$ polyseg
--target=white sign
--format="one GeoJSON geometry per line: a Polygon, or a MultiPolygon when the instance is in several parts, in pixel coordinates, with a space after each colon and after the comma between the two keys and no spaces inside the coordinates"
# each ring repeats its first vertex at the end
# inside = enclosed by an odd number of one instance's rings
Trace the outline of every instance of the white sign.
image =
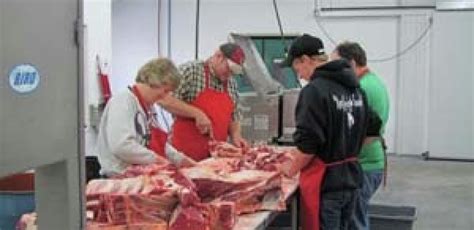
{"type": "Polygon", "coordinates": [[[29,64],[21,64],[16,66],[10,71],[9,76],[9,84],[12,89],[17,92],[22,94],[29,93],[35,90],[39,86],[40,80],[40,76],[38,71],[33,65],[29,64]]]}

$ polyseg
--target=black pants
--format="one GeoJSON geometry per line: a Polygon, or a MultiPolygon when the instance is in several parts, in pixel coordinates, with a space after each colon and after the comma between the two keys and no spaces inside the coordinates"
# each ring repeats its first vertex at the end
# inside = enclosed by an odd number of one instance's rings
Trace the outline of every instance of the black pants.
{"type": "Polygon", "coordinates": [[[320,207],[320,216],[321,230],[344,230],[348,229],[351,218],[355,209],[355,190],[346,190],[348,191],[327,192],[322,194],[321,198],[320,207]]]}
{"type": "Polygon", "coordinates": [[[101,178],[100,171],[101,167],[97,157],[95,156],[86,156],[86,162],[85,160],[86,170],[86,182],[91,181],[89,180],[101,178]]]}

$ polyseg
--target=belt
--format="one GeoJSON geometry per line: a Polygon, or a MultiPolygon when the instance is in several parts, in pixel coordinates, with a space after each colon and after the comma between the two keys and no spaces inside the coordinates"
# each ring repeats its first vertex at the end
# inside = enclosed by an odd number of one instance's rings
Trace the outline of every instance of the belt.
{"type": "Polygon", "coordinates": [[[327,167],[331,167],[347,163],[352,162],[357,162],[358,160],[356,156],[351,156],[353,157],[349,157],[342,160],[329,163],[325,163],[325,164],[327,167]]]}

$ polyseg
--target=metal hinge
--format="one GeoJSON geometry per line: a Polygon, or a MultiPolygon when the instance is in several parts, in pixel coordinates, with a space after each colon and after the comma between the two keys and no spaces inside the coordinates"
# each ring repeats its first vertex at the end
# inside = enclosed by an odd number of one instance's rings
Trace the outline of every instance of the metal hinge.
{"type": "Polygon", "coordinates": [[[83,29],[82,20],[79,18],[75,20],[74,25],[74,41],[76,45],[77,46],[79,47],[82,41],[82,33],[83,29]]]}

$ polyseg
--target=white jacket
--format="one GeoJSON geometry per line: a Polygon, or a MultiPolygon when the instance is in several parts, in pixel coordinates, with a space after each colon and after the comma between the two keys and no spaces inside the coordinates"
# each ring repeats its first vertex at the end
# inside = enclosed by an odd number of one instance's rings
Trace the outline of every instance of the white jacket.
{"type": "Polygon", "coordinates": [[[147,120],[145,111],[141,107],[137,98],[130,90],[129,90],[113,96],[109,101],[103,112],[99,128],[96,151],[101,167],[101,174],[109,176],[122,172],[128,166],[132,164],[147,164],[154,163],[157,157],[154,152],[145,147],[146,143],[145,135],[149,133],[147,125],[147,120]]]}

